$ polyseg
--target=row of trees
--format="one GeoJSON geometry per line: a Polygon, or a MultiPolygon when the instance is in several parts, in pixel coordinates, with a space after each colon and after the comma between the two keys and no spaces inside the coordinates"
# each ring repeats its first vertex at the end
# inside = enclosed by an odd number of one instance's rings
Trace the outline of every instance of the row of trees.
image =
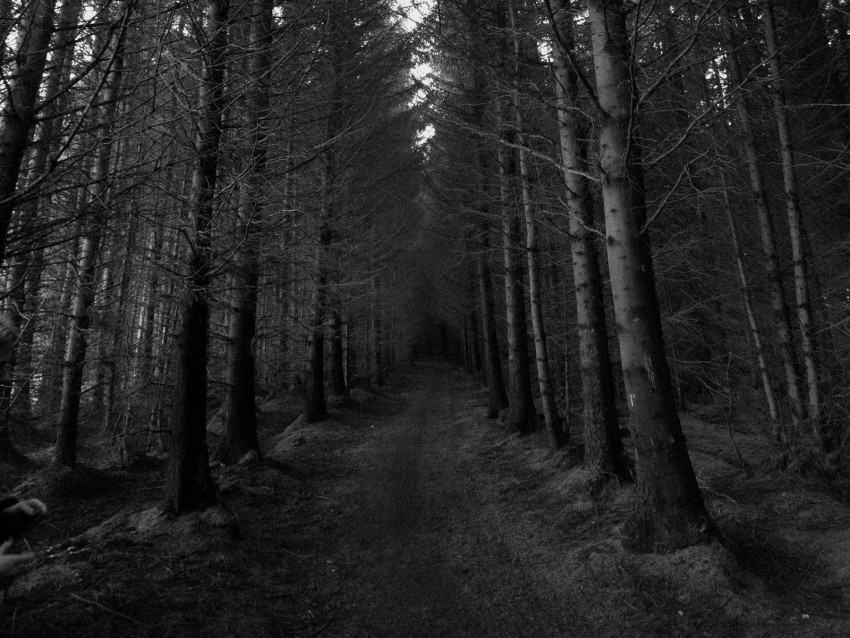
{"type": "Polygon", "coordinates": [[[678,547],[712,532],[686,449],[677,411],[692,402],[721,405],[729,420],[737,410],[759,425],[783,462],[809,459],[821,467],[835,467],[848,440],[845,366],[850,348],[843,336],[848,300],[846,261],[847,141],[848,11],[843,2],[764,0],[703,0],[699,2],[624,2],[620,0],[494,0],[484,2],[444,1],[427,26],[435,48],[428,104],[436,127],[429,154],[431,193],[443,224],[454,228],[456,261],[452,287],[462,302],[450,305],[443,318],[457,327],[468,368],[485,373],[490,392],[489,417],[507,408],[506,427],[521,434],[536,427],[535,394],[554,448],[563,444],[580,403],[584,464],[598,479],[636,477],[639,495],[633,524],[639,546],[678,547]],[[624,451],[618,417],[628,415],[632,454],[624,451]],[[610,336],[620,346],[609,354],[610,336]]]}
{"type": "Polygon", "coordinates": [[[111,441],[108,452],[126,462],[166,446],[171,452],[166,507],[178,513],[211,505],[217,496],[209,471],[207,425],[212,409],[220,412],[225,429],[212,456],[229,463],[258,451],[255,399],[288,390],[306,400],[305,419],[318,420],[326,416],[325,375],[332,394],[344,395],[354,378],[380,378],[415,339],[405,328],[405,313],[415,313],[403,252],[415,239],[420,151],[416,143],[418,116],[410,101],[414,88],[408,74],[413,41],[387,0],[353,0],[303,3],[245,0],[164,3],[141,0],[30,0],[2,3],[4,79],[0,120],[0,256],[9,328],[18,335],[0,408],[0,456],[8,462],[23,459],[14,442],[34,424],[55,428],[54,462],[72,466],[77,460],[81,434],[111,441]]]}
{"type": "Polygon", "coordinates": [[[539,404],[553,448],[567,443],[579,401],[585,464],[596,480],[636,478],[639,487],[634,530],[639,547],[678,547],[709,536],[712,529],[688,458],[677,409],[692,401],[765,406],[764,430],[785,458],[807,455],[822,465],[835,465],[847,441],[843,371],[850,349],[842,337],[849,288],[842,235],[846,194],[848,13],[842,1],[716,0],[674,3],[609,0],[441,0],[415,33],[405,31],[396,5],[388,0],[297,2],[225,0],[167,5],[146,0],[34,0],[0,4],[0,23],[6,26],[0,123],[0,247],[10,332],[18,334],[0,410],[0,455],[18,460],[13,439],[35,421],[55,426],[57,464],[76,463],[81,425],[111,438],[113,451],[125,462],[170,440],[166,508],[179,513],[214,503],[207,442],[208,410],[218,408],[226,426],[214,456],[230,463],[258,451],[255,410],[257,396],[301,387],[307,421],[325,418],[328,393],[342,395],[357,376],[380,382],[387,368],[453,333],[470,369],[485,373],[490,393],[488,416],[504,414],[509,432],[534,430],[539,404]],[[407,74],[417,47],[436,69],[428,86],[415,86],[407,74]],[[435,134],[424,148],[416,141],[426,117],[435,134]],[[629,416],[631,446],[621,441],[620,414],[629,416]],[[786,208],[782,225],[773,218],[777,200],[786,208]]]}

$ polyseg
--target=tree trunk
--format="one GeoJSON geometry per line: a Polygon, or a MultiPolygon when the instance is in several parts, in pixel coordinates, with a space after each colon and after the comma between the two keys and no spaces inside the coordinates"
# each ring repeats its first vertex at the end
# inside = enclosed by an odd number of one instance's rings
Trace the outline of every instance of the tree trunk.
{"type": "MultiPolygon", "coordinates": [[[[737,111],[742,141],[745,148],[749,170],[751,188],[758,216],[765,270],[769,281],[771,302],[773,310],[776,333],[786,381],[786,395],[789,401],[794,425],[798,429],[806,416],[799,392],[797,368],[794,353],[788,306],[785,297],[782,274],[777,261],[773,223],[757,150],[755,136],[752,126],[748,106],[744,97],[740,96],[736,102],[737,111]]],[[[743,77],[738,60],[734,35],[731,24],[732,14],[728,9],[724,23],[724,36],[727,49],[727,63],[730,81],[734,87],[742,87],[743,77]]]]}
{"type": "Polygon", "coordinates": [[[231,303],[227,353],[225,430],[214,455],[216,459],[226,464],[236,463],[248,453],[260,453],[257,432],[255,397],[256,393],[254,343],[256,331],[256,315],[258,282],[256,265],[240,264],[232,276],[233,289],[231,303]]]}
{"type": "Polygon", "coordinates": [[[547,337],[545,328],[539,263],[538,265],[539,248],[536,213],[531,186],[531,179],[524,118],[519,88],[520,74],[520,60],[522,52],[515,11],[514,0],[508,0],[508,10],[513,38],[513,50],[515,58],[515,65],[513,77],[513,106],[517,130],[516,134],[519,147],[519,162],[522,200],[525,220],[525,242],[529,287],[529,301],[532,323],[538,384],[546,428],[549,435],[550,445],[555,451],[564,445],[564,438],[560,418],[558,414],[551,378],[547,337]]]}
{"type": "MultiPolygon", "coordinates": [[[[304,413],[307,422],[319,421],[328,417],[324,384],[325,336],[325,323],[327,316],[328,289],[330,282],[330,249],[333,234],[331,224],[335,214],[336,154],[337,137],[340,129],[339,119],[341,115],[338,104],[340,88],[338,77],[333,87],[329,102],[331,109],[327,114],[325,139],[328,146],[324,152],[321,182],[321,202],[317,227],[318,232],[314,266],[315,287],[313,301],[314,305],[309,342],[309,361],[310,371],[308,382],[307,402],[304,413]]],[[[336,69],[340,62],[338,58],[339,52],[334,50],[332,66],[336,69]]]]}
{"type": "Polygon", "coordinates": [[[194,230],[189,235],[191,246],[187,275],[188,289],[184,292],[182,321],[177,344],[178,355],[174,394],[174,414],[172,419],[168,479],[164,508],[178,515],[212,506],[217,500],[217,490],[210,473],[206,431],[209,321],[209,290],[212,254],[211,235],[223,112],[225,104],[223,87],[227,53],[229,0],[210,0],[207,6],[207,40],[200,43],[199,53],[203,58],[196,140],[197,157],[193,173],[190,207],[194,220],[194,230]]]}
{"type": "Polygon", "coordinates": [[[508,432],[528,433],[536,428],[536,412],[533,401],[531,387],[526,313],[522,263],[519,257],[519,217],[513,207],[513,178],[516,172],[514,151],[508,145],[513,143],[514,137],[504,117],[504,106],[499,99],[498,105],[501,133],[504,143],[500,144],[498,153],[499,161],[500,198],[503,240],[503,255],[505,270],[504,282],[505,288],[508,353],[508,390],[509,408],[505,426],[508,432]]]}
{"type": "Polygon", "coordinates": [[[600,163],[606,224],[608,257],[629,417],[634,441],[637,493],[632,532],[636,549],[656,551],[671,550],[706,540],[708,532],[712,529],[688,454],[677,411],[664,346],[660,313],[647,230],[642,162],[636,132],[636,89],[632,75],[630,49],[622,0],[587,0],[598,98],[601,111],[600,134],[600,163]]]}
{"type": "Polygon", "coordinates": [[[735,257],[741,288],[742,295],[756,354],[762,384],[768,406],[770,417],[774,424],[774,438],[778,441],[783,439],[784,433],[781,428],[779,411],[768,368],[761,334],[756,317],[750,288],[743,260],[743,254],[738,237],[738,233],[730,200],[725,174],[721,172],[721,186],[723,190],[724,206],[730,231],[730,236],[735,257]]]}
{"type": "Polygon", "coordinates": [[[13,211],[16,203],[14,197],[23,158],[29,142],[30,133],[34,125],[37,110],[36,103],[52,35],[55,0],[34,0],[26,7],[26,15],[20,29],[11,79],[6,80],[7,98],[0,119],[0,263],[4,262],[7,235],[13,211]]]}
{"type": "Polygon", "coordinates": [[[490,419],[497,418],[502,409],[506,408],[508,403],[499,351],[489,259],[489,231],[486,227],[481,232],[481,238],[476,260],[483,337],[485,369],[489,392],[489,398],[486,417],[490,419]]]}
{"type": "MultiPolygon", "coordinates": [[[[327,221],[330,214],[328,210],[323,210],[321,216],[318,246],[317,244],[314,270],[316,274],[316,286],[313,303],[313,316],[311,322],[309,342],[309,376],[307,382],[307,400],[304,411],[306,422],[315,422],[323,420],[328,417],[324,384],[324,362],[325,356],[324,341],[328,280],[327,263],[327,254],[331,236],[327,221]]],[[[330,197],[329,190],[326,186],[324,197],[330,197]]],[[[324,209],[328,204],[323,204],[324,209]]]]}
{"type": "Polygon", "coordinates": [[[18,328],[12,320],[6,315],[0,315],[0,407],[4,411],[0,415],[0,462],[13,463],[21,463],[26,461],[26,457],[14,447],[11,440],[9,425],[10,419],[9,411],[11,407],[12,390],[13,386],[11,374],[11,366],[13,359],[16,341],[19,335],[18,328]]]}
{"type": "MultiPolygon", "coordinates": [[[[17,188],[22,161],[29,142],[29,136],[35,124],[37,97],[43,74],[53,28],[55,1],[49,2],[41,0],[33,3],[25,9],[27,13],[18,35],[14,75],[8,83],[8,99],[0,119],[0,264],[4,260],[7,234],[16,203],[13,198],[17,188]]],[[[13,349],[9,361],[4,363],[3,387],[0,399],[0,459],[21,460],[23,456],[13,447],[9,429],[13,396],[15,371],[19,362],[13,349]]],[[[33,265],[29,258],[20,258],[12,269],[13,322],[18,337],[27,303],[25,278],[33,265]]],[[[40,155],[46,156],[48,142],[43,133],[40,137],[42,143],[32,161],[33,166],[41,166],[40,155]]],[[[24,222],[34,219],[39,199],[33,197],[29,214],[21,213],[24,222]]],[[[20,392],[17,401],[28,415],[30,403],[28,393],[20,392]]],[[[59,42],[59,57],[65,56],[68,47],[59,42]]],[[[59,81],[63,66],[57,65],[60,69],[52,74],[59,81]]],[[[26,342],[31,345],[33,331],[29,328],[26,342]]],[[[5,6],[4,11],[8,22],[10,6],[5,6]]],[[[55,97],[48,85],[47,98],[55,97]]],[[[53,123],[49,113],[47,122],[53,123]]]]}
{"type": "Polygon", "coordinates": [[[815,444],[825,453],[829,451],[831,442],[824,428],[821,400],[820,373],[813,321],[808,269],[808,259],[805,248],[803,223],[799,202],[793,141],[787,112],[781,63],[777,48],[772,0],[764,0],[763,16],[766,48],[772,83],[772,94],[780,144],[787,215],[791,244],[794,274],[795,294],[808,393],[808,415],[815,444]]]}
{"type": "Polygon", "coordinates": [[[267,177],[267,152],[269,101],[269,87],[268,72],[272,39],[273,2],[269,0],[254,0],[250,6],[250,37],[249,92],[246,127],[250,144],[250,169],[242,185],[239,216],[240,234],[243,239],[232,278],[233,282],[227,360],[227,386],[225,431],[214,456],[225,463],[235,463],[251,452],[259,454],[256,415],[256,369],[255,344],[258,295],[259,267],[257,242],[262,228],[264,184],[267,177]]]}
{"type": "Polygon", "coordinates": [[[474,273],[470,273],[470,278],[471,288],[469,292],[470,303],[467,316],[469,340],[471,372],[474,375],[478,375],[482,371],[481,356],[481,337],[478,328],[479,324],[478,315],[475,302],[476,296],[476,278],[474,273]]]}
{"type": "MultiPolygon", "coordinates": [[[[64,367],[64,349],[67,339],[67,322],[57,317],[54,321],[54,329],[45,358],[48,362],[45,378],[38,393],[37,402],[42,408],[42,414],[52,414],[59,411],[58,400],[61,400],[61,390],[64,367]]],[[[83,223],[78,220],[72,227],[72,238],[67,247],[65,257],[65,265],[61,279],[61,290],[55,312],[63,317],[70,316],[72,298],[76,282],[75,268],[80,252],[79,232],[83,223]]],[[[75,210],[79,210],[87,205],[87,190],[79,187],[76,200],[75,210]]]]}
{"type": "Polygon", "coordinates": [[[79,258],[71,324],[66,349],[54,461],[61,465],[73,465],[76,461],[76,449],[83,378],[86,361],[91,314],[97,287],[97,261],[102,237],[106,230],[110,211],[110,172],[113,155],[114,137],[112,128],[118,108],[118,100],[123,70],[123,51],[129,14],[133,5],[132,0],[127,0],[119,7],[119,13],[122,17],[121,27],[115,35],[112,54],[109,65],[105,71],[108,75],[104,97],[104,105],[98,117],[102,132],[98,155],[92,175],[92,193],[89,199],[90,210],[79,258]]]}
{"type": "Polygon", "coordinates": [[[376,274],[373,279],[371,322],[372,354],[371,363],[371,380],[377,387],[384,384],[383,340],[382,307],[380,274],[376,274]]]}
{"type": "MultiPolygon", "coordinates": [[[[40,115],[41,120],[37,127],[36,136],[39,142],[33,148],[26,180],[27,191],[40,183],[49,173],[49,156],[58,148],[59,140],[56,131],[60,128],[58,99],[62,91],[62,86],[68,74],[75,47],[76,28],[82,4],[80,0],[65,3],[62,7],[50,65],[51,69],[44,88],[45,101],[50,104],[40,115]]],[[[17,320],[19,328],[23,324],[11,367],[11,373],[19,372],[22,379],[15,400],[22,419],[29,419],[31,407],[31,385],[27,376],[32,370],[32,345],[35,332],[35,322],[37,310],[43,301],[39,297],[41,278],[44,268],[44,245],[35,245],[30,259],[26,263],[25,282],[22,286],[17,320]]],[[[41,214],[50,211],[52,197],[36,197],[30,192],[30,197],[17,211],[20,218],[26,223],[36,220],[41,214]]]]}
{"type": "Polygon", "coordinates": [[[553,0],[551,17],[557,40],[553,53],[559,135],[567,202],[577,319],[582,387],[585,465],[600,477],[613,476],[623,479],[628,478],[628,465],[620,436],[613,369],[609,353],[601,271],[593,222],[592,202],[588,180],[587,141],[590,136],[579,115],[577,76],[568,61],[568,53],[574,48],[571,8],[567,0],[553,0]]]}
{"type": "Polygon", "coordinates": [[[26,458],[13,446],[11,435],[12,411],[13,405],[21,402],[15,400],[15,375],[19,350],[18,344],[24,319],[23,310],[26,299],[26,278],[30,265],[30,255],[16,257],[10,268],[6,289],[6,302],[7,312],[2,316],[0,357],[0,374],[0,461],[22,462],[26,458]]]}
{"type": "Polygon", "coordinates": [[[332,394],[339,397],[343,397],[347,395],[347,388],[344,370],[343,329],[343,324],[341,316],[338,312],[334,312],[332,316],[331,327],[331,338],[329,350],[330,367],[329,374],[332,394]]]}

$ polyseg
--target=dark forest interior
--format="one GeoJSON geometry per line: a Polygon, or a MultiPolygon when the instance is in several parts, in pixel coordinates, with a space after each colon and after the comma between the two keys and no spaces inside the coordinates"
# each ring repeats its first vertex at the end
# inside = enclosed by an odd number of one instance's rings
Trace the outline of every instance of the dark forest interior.
{"type": "Polygon", "coordinates": [[[0,0],[0,412],[0,635],[20,636],[849,635],[850,622],[850,4],[844,0],[207,0],[0,0]],[[25,509],[34,497],[47,504],[46,515],[25,509]]]}

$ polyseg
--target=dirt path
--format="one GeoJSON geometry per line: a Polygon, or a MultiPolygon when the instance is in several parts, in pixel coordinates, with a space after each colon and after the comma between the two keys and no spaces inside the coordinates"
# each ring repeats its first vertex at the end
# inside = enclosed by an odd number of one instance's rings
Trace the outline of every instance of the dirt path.
{"type": "MultiPolygon", "coordinates": [[[[593,497],[586,492],[581,471],[567,469],[577,461],[547,452],[544,437],[504,438],[496,424],[481,419],[483,396],[449,366],[419,366],[405,392],[396,396],[396,413],[363,422],[367,435],[342,434],[330,452],[338,461],[323,479],[315,517],[326,522],[318,555],[325,564],[308,563],[301,566],[314,576],[317,594],[301,625],[289,626],[294,635],[375,636],[809,636],[846,635],[848,627],[834,583],[801,597],[799,588],[815,584],[794,565],[805,562],[810,573],[824,568],[807,556],[782,554],[788,549],[763,536],[745,551],[791,558],[787,572],[777,565],[764,572],[767,583],[741,573],[718,548],[694,548],[669,556],[637,556],[624,553],[616,539],[616,526],[628,514],[632,496],[628,488],[593,497]]],[[[717,502],[727,504],[730,499],[720,494],[717,502]]]]}
{"type": "Polygon", "coordinates": [[[337,523],[349,537],[338,539],[343,547],[350,544],[360,565],[346,587],[352,614],[338,623],[351,635],[422,636],[474,636],[565,635],[568,620],[556,597],[547,593],[516,564],[517,558],[500,538],[501,530],[492,528],[488,503],[476,489],[475,458],[466,444],[469,434],[464,423],[455,420],[471,399],[445,365],[419,368],[407,408],[386,425],[368,448],[372,455],[361,477],[353,477],[351,498],[359,505],[356,514],[337,523]]]}
{"type": "Polygon", "coordinates": [[[497,424],[482,418],[484,396],[467,377],[446,365],[423,364],[376,395],[357,390],[353,405],[335,408],[329,421],[294,425],[290,399],[263,405],[261,427],[267,461],[215,470],[216,480],[242,534],[202,516],[162,517],[156,500],[162,489],[162,470],[83,470],[57,475],[46,470],[28,477],[22,492],[42,495],[51,506],[50,514],[27,540],[39,559],[36,570],[16,583],[0,605],[0,636],[231,637],[588,636],[850,636],[850,534],[850,500],[792,478],[747,478],[727,444],[725,430],[702,422],[686,423],[693,457],[711,511],[748,574],[719,547],[697,547],[661,557],[624,553],[615,530],[631,509],[632,488],[610,486],[605,493],[590,495],[574,449],[569,455],[548,453],[544,435],[506,438],[497,424]]]}

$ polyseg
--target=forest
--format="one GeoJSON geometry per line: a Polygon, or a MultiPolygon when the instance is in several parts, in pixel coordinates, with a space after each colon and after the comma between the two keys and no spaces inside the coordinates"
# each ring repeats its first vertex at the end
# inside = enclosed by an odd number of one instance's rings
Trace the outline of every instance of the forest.
{"type": "Polygon", "coordinates": [[[848,635],[850,619],[850,2],[832,0],[0,0],[0,534],[0,634],[14,636],[197,636],[848,635]]]}

